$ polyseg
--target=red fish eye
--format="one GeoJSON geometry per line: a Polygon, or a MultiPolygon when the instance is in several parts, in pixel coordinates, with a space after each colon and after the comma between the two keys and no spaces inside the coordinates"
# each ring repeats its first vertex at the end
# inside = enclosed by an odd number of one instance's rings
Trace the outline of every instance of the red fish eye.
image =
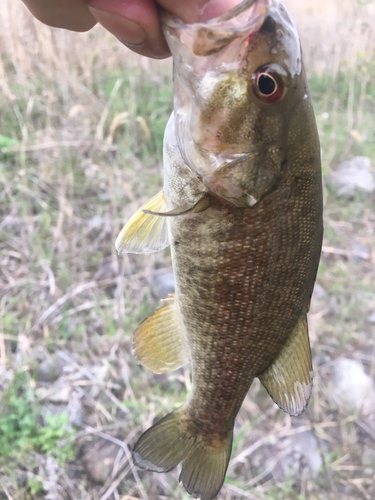
{"type": "Polygon", "coordinates": [[[271,65],[262,67],[253,75],[253,86],[255,95],[261,102],[270,104],[278,102],[284,97],[286,89],[286,72],[279,66],[272,64],[271,65]]]}

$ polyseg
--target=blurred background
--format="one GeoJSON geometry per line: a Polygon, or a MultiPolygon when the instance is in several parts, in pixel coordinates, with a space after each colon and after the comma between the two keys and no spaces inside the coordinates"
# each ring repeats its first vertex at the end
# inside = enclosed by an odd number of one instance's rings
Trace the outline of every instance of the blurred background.
{"type": "MultiPolygon", "coordinates": [[[[48,28],[32,18],[20,1],[4,0],[0,4],[0,494],[0,499],[149,500],[190,498],[178,482],[178,470],[167,474],[150,474],[132,467],[129,451],[138,436],[158,418],[180,405],[190,388],[189,367],[159,377],[137,365],[131,353],[131,332],[174,287],[169,253],[117,257],[114,241],[125,221],[162,186],[162,141],[165,125],[172,108],[171,61],[151,61],[133,54],[99,26],[84,35],[48,28]]],[[[325,241],[309,319],[315,374],[313,397],[307,410],[300,418],[291,418],[276,407],[256,380],[237,418],[232,458],[219,499],[285,500],[375,498],[375,121],[375,1],[289,0],[285,1],[300,32],[309,82],[322,144],[325,211],[325,241]]]]}

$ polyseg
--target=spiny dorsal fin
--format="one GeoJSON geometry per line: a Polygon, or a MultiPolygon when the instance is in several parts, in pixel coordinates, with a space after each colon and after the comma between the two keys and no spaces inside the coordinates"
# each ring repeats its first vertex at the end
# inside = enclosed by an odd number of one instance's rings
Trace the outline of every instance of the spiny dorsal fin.
{"type": "Polygon", "coordinates": [[[133,253],[138,254],[155,252],[165,249],[170,243],[169,238],[168,227],[166,219],[146,214],[143,210],[158,211],[168,210],[164,197],[163,191],[160,191],[157,195],[152,198],[146,203],[131,217],[118,236],[115,243],[118,253],[133,253]]]}
{"type": "Polygon", "coordinates": [[[159,309],[142,323],[134,333],[133,338],[133,349],[135,357],[140,364],[158,374],[169,372],[177,369],[190,361],[185,341],[183,337],[183,333],[174,298],[174,294],[165,300],[169,300],[169,304],[159,309]]]}
{"type": "Polygon", "coordinates": [[[210,205],[210,199],[206,193],[203,197],[198,200],[194,205],[186,204],[182,206],[166,212],[160,212],[152,211],[148,209],[143,209],[143,212],[147,214],[164,217],[177,216],[183,215],[189,213],[197,213],[205,211],[210,205]]]}
{"type": "Polygon", "coordinates": [[[304,313],[299,319],[288,342],[283,348],[276,359],[268,369],[258,377],[267,390],[273,400],[279,407],[292,416],[298,416],[306,409],[311,395],[313,378],[310,344],[309,343],[307,319],[304,313]]]}

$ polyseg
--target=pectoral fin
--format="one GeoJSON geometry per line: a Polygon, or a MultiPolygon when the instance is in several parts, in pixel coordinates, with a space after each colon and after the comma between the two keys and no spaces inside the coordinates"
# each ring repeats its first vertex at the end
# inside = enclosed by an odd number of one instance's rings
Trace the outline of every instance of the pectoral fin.
{"type": "Polygon", "coordinates": [[[140,208],[130,219],[124,227],[117,238],[115,243],[118,253],[133,253],[138,254],[155,252],[165,249],[170,243],[168,229],[167,220],[153,215],[148,215],[148,211],[156,212],[160,211],[167,210],[167,206],[164,197],[163,191],[161,191],[140,208]]]}
{"type": "Polygon", "coordinates": [[[142,323],[134,333],[133,340],[133,352],[138,362],[147,368],[158,374],[169,372],[178,369],[190,360],[183,334],[181,324],[173,295],[168,298],[169,304],[159,309],[142,323]]]}
{"type": "Polygon", "coordinates": [[[298,416],[306,409],[311,395],[313,378],[311,355],[308,333],[308,328],[306,315],[304,313],[299,319],[288,342],[281,351],[276,359],[268,369],[258,377],[267,390],[273,400],[279,407],[292,416],[298,416]]]}
{"type": "Polygon", "coordinates": [[[198,202],[193,205],[187,204],[169,211],[164,212],[160,212],[152,211],[148,209],[143,209],[143,212],[146,214],[158,216],[163,217],[177,216],[182,215],[189,213],[197,213],[205,211],[210,205],[210,201],[209,197],[205,194],[198,202]]]}

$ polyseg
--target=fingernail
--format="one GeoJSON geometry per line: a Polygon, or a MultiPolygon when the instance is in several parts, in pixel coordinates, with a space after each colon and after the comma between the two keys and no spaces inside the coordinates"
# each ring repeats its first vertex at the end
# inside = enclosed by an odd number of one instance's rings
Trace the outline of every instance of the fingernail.
{"type": "Polygon", "coordinates": [[[146,38],[146,33],[142,26],[134,22],[114,14],[102,11],[92,7],[89,7],[94,17],[108,30],[112,33],[125,44],[133,46],[138,46],[145,42],[146,38]]]}

